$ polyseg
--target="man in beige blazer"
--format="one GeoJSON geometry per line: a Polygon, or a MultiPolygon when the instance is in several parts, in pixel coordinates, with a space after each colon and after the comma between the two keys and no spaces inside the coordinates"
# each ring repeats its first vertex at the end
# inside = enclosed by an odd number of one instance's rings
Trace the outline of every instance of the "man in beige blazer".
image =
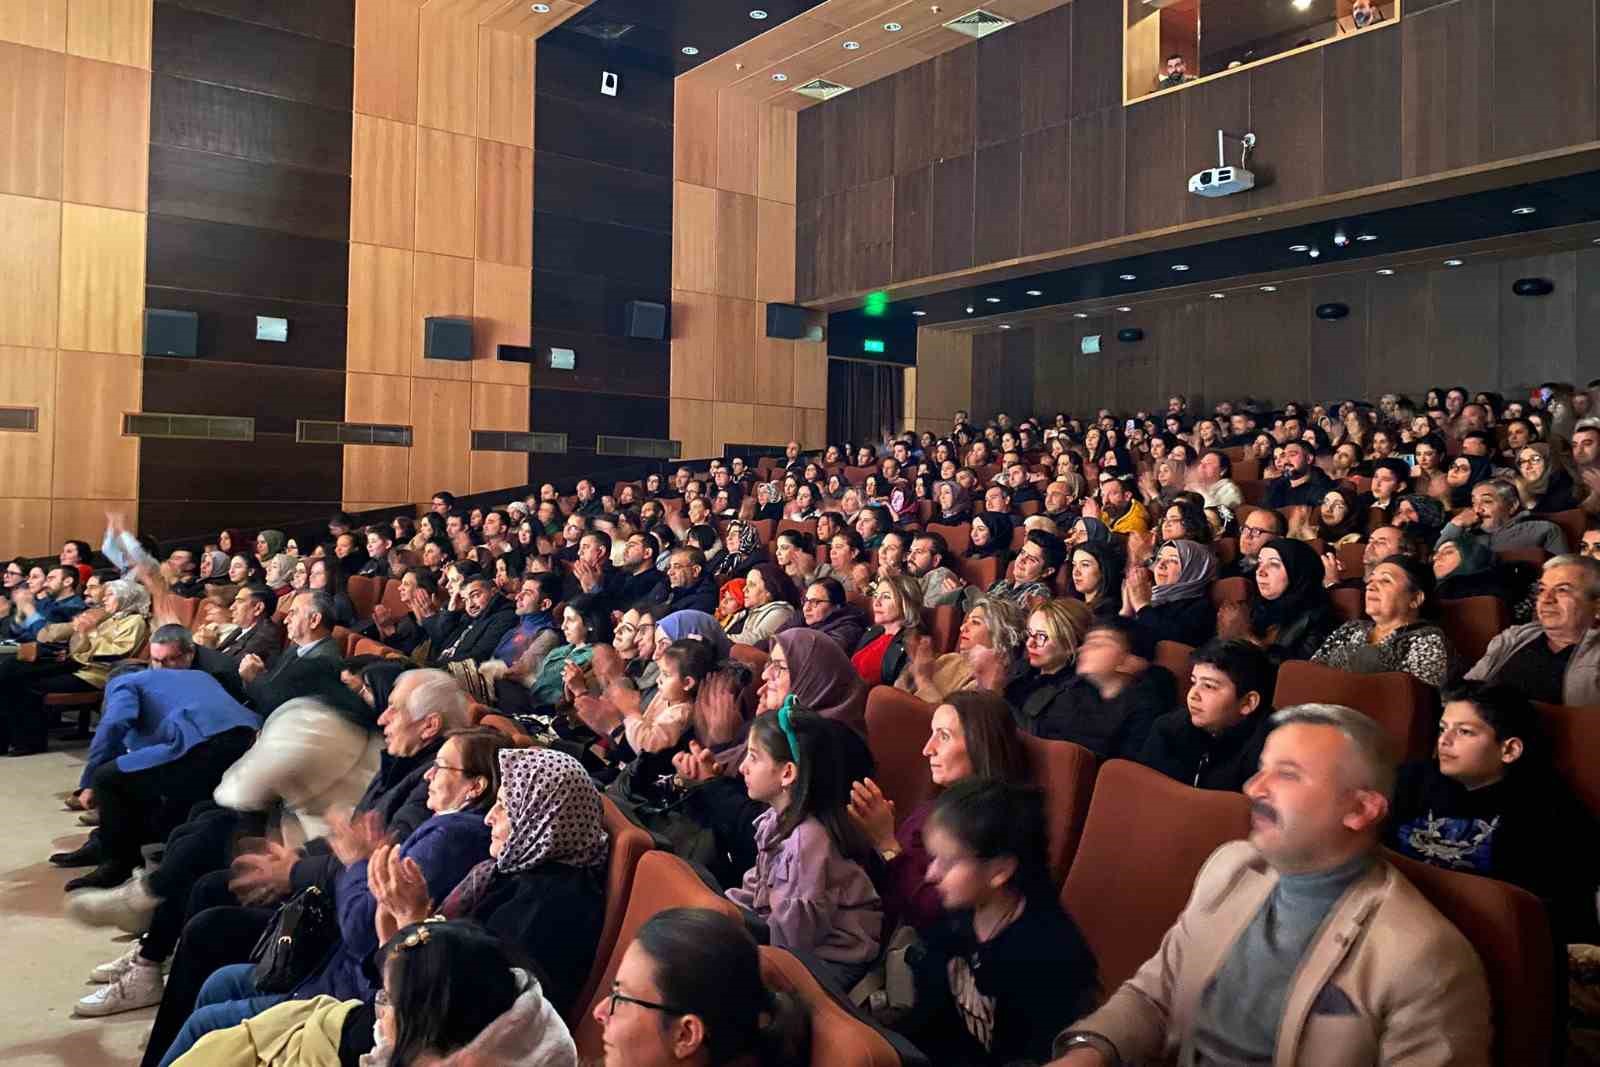
{"type": "Polygon", "coordinates": [[[1377,850],[1396,770],[1387,740],[1373,720],[1346,707],[1309,703],[1278,712],[1256,775],[1243,788],[1252,803],[1250,839],[1226,844],[1211,856],[1198,876],[1190,900],[1156,954],[1099,1009],[1058,1037],[1056,1067],[1088,1067],[1164,1063],[1190,1067],[1488,1067],[1492,1035],[1490,998],[1481,963],[1471,945],[1377,850]]]}

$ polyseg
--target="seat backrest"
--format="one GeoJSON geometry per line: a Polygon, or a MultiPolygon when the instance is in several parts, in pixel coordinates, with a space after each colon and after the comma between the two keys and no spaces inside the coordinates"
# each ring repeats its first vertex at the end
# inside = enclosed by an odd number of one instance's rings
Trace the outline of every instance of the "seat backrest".
{"type": "Polygon", "coordinates": [[[607,862],[605,910],[601,933],[596,948],[594,965],[575,1002],[565,1014],[569,1021],[594,1003],[603,974],[604,965],[610,961],[629,899],[640,859],[653,848],[653,840],[647,832],[621,812],[609,797],[602,796],[604,825],[610,840],[610,851],[607,862]]]}
{"type": "Polygon", "coordinates": [[[1527,563],[1539,568],[1551,555],[1543,549],[1535,546],[1531,547],[1499,550],[1495,553],[1500,562],[1509,564],[1514,563],[1527,563]]]}
{"type": "Polygon", "coordinates": [[[1335,615],[1341,622],[1353,621],[1362,617],[1364,610],[1364,591],[1357,588],[1346,587],[1329,590],[1329,600],[1335,615]]]}
{"type": "Polygon", "coordinates": [[[1252,479],[1239,479],[1234,480],[1239,489],[1244,502],[1260,507],[1264,502],[1266,494],[1266,484],[1264,480],[1252,479]]]}
{"type": "Polygon", "coordinates": [[[952,604],[929,608],[924,608],[922,614],[925,633],[932,639],[934,654],[939,655],[955,651],[962,617],[959,605],[952,604]]]}
{"type": "Polygon", "coordinates": [[[1018,509],[1022,516],[1029,517],[1038,514],[1042,511],[1042,502],[1038,500],[1028,500],[1018,505],[1018,509]]]}
{"type": "Polygon", "coordinates": [[[1580,509],[1571,509],[1564,511],[1540,515],[1536,517],[1551,522],[1560,528],[1564,533],[1569,551],[1577,552],[1582,542],[1582,537],[1586,527],[1587,513],[1580,509]]]}
{"type": "Polygon", "coordinates": [[[1261,467],[1260,460],[1250,457],[1241,456],[1233,459],[1231,472],[1233,480],[1237,483],[1242,480],[1247,481],[1260,481],[1261,467]]]}
{"type": "Polygon", "coordinates": [[[879,471],[877,466],[852,466],[845,467],[843,474],[844,480],[852,486],[861,486],[868,475],[879,471]]]}
{"type": "Polygon", "coordinates": [[[748,665],[753,669],[758,677],[764,670],[769,659],[769,654],[749,645],[735,644],[731,647],[730,654],[732,658],[748,665]]]}
{"type": "Polygon", "coordinates": [[[1026,540],[1027,535],[1029,531],[1025,527],[1019,526],[1015,526],[1012,532],[1010,544],[1010,551],[1015,552],[1020,551],[1026,540]]]}
{"type": "Polygon", "coordinates": [[[1291,660],[1283,663],[1279,670],[1272,706],[1281,709],[1304,703],[1328,703],[1349,706],[1380,722],[1396,747],[1395,752],[1400,759],[1425,758],[1431,750],[1438,705],[1437,693],[1406,672],[1354,673],[1303,660],[1291,660]]]}
{"type": "Polygon", "coordinates": [[[1481,657],[1492,639],[1510,625],[1510,614],[1503,600],[1497,596],[1488,595],[1441,601],[1440,624],[1464,664],[1473,664],[1481,657]]]}
{"type": "Polygon", "coordinates": [[[381,602],[383,590],[386,583],[384,578],[354,575],[348,579],[346,591],[349,597],[357,619],[369,619],[375,606],[381,602]]]}
{"type": "Polygon", "coordinates": [[[956,560],[970,545],[970,523],[946,524],[931,520],[926,527],[930,532],[938,532],[945,541],[950,554],[945,563],[953,569],[956,569],[956,560]]]}
{"type": "Polygon", "coordinates": [[[1219,566],[1225,566],[1233,562],[1238,556],[1238,539],[1234,537],[1222,537],[1213,541],[1213,552],[1216,557],[1219,566]]]}
{"type": "Polygon", "coordinates": [[[1600,750],[1600,707],[1542,704],[1538,707],[1556,768],[1568,786],[1591,813],[1600,817],[1600,761],[1594,757],[1600,750]]]}
{"type": "Polygon", "coordinates": [[[1360,578],[1364,572],[1364,557],[1366,546],[1364,542],[1353,542],[1340,545],[1335,549],[1342,571],[1343,578],[1348,579],[1360,578]]]}
{"type": "Polygon", "coordinates": [[[963,578],[967,584],[976,586],[985,591],[998,580],[1003,572],[1003,556],[997,556],[979,558],[960,556],[953,563],[953,567],[963,578]]]}
{"type": "Polygon", "coordinates": [[[1022,740],[1029,759],[1032,782],[1042,790],[1047,834],[1047,856],[1053,880],[1058,886],[1064,881],[1079,843],[1089,807],[1098,765],[1097,759],[1089,750],[1071,742],[1041,739],[1023,734],[1022,740]]]}
{"type": "Polygon", "coordinates": [[[1242,793],[1194,789],[1136,763],[1112,759],[1099,768],[1084,829],[1061,894],[1062,904],[1082,930],[1098,962],[1103,1000],[1155,953],[1165,933],[1183,909],[1200,868],[1217,847],[1247,835],[1249,803],[1242,793]]]}
{"type": "Polygon", "coordinates": [[[1491,878],[1440,868],[1388,851],[1384,856],[1472,943],[1485,970],[1491,995],[1494,1036],[1494,1062],[1502,1067],[1551,1063],[1554,1039],[1554,997],[1568,995],[1564,983],[1557,989],[1548,916],[1543,902],[1526,890],[1491,878]]]}
{"type": "Polygon", "coordinates": [[[1214,581],[1211,590],[1211,598],[1214,605],[1219,607],[1226,603],[1247,603],[1250,580],[1244,577],[1231,577],[1214,581]]]}
{"type": "MultiPolygon", "coordinates": [[[[816,533],[816,520],[798,520],[785,518],[778,521],[773,538],[787,530],[795,530],[804,532],[814,537],[816,533]]],[[[818,553],[825,559],[825,552],[818,553]]]]}
{"type": "Polygon", "coordinates": [[[683,859],[666,852],[652,849],[639,857],[626,906],[611,949],[597,976],[591,975],[590,981],[594,994],[581,1011],[575,1012],[569,1023],[582,1061],[602,1056],[602,1027],[593,1017],[592,1006],[601,991],[609,990],[623,955],[644,923],[663,910],[679,907],[707,908],[719,911],[733,919],[740,918],[737,906],[709,887],[683,859]]]}
{"type": "Polygon", "coordinates": [[[336,646],[340,648],[343,656],[348,657],[353,654],[353,648],[360,636],[353,631],[341,626],[333,626],[331,636],[336,646]]]}
{"type": "Polygon", "coordinates": [[[889,686],[879,685],[869,691],[866,710],[866,726],[868,746],[876,766],[876,781],[885,796],[895,803],[897,814],[901,819],[922,805],[935,791],[927,760],[921,753],[930,733],[934,706],[910,694],[889,686]]]}
{"type": "Polygon", "coordinates": [[[392,580],[385,583],[380,601],[388,610],[392,619],[397,620],[405,617],[410,610],[410,606],[405,602],[403,592],[401,580],[392,580]]]}
{"type": "Polygon", "coordinates": [[[1177,693],[1180,706],[1185,702],[1192,680],[1194,647],[1180,642],[1163,640],[1156,644],[1154,663],[1168,670],[1173,676],[1177,685],[1177,693]]]}
{"type": "Polygon", "coordinates": [[[762,980],[771,991],[791,994],[807,1008],[811,1024],[811,1066],[816,1067],[899,1067],[900,1060],[894,1049],[882,1035],[842,1006],[822,987],[804,964],[790,952],[770,946],[759,948],[762,980]]]}

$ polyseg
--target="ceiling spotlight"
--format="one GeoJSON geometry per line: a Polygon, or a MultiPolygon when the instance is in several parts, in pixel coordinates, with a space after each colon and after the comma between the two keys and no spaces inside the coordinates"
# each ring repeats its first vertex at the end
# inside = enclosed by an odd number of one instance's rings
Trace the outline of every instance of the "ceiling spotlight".
{"type": "Polygon", "coordinates": [[[1290,245],[1289,250],[1293,253],[1307,253],[1310,249],[1310,245],[1301,243],[1301,244],[1290,245]]]}
{"type": "Polygon", "coordinates": [[[997,304],[1002,302],[1000,297],[992,297],[985,298],[985,302],[992,304],[997,304]]]}
{"type": "Polygon", "coordinates": [[[975,312],[975,308],[972,306],[967,306],[965,310],[967,314],[971,314],[975,312]]]}
{"type": "Polygon", "coordinates": [[[1211,299],[1218,300],[1225,299],[1226,294],[1219,292],[1214,292],[1209,295],[1211,299]]]}
{"type": "Polygon", "coordinates": [[[842,46],[844,50],[854,51],[855,50],[859,50],[861,46],[859,42],[851,40],[852,41],[845,41],[842,46]]]}
{"type": "Polygon", "coordinates": [[[1312,0],[1292,0],[1292,6],[1299,11],[1306,11],[1312,6],[1312,0]]]}
{"type": "Polygon", "coordinates": [[[1090,316],[1086,313],[1081,312],[1077,312],[1072,315],[1076,319],[1086,319],[1090,316]]]}
{"type": "Polygon", "coordinates": [[[1443,261],[1444,266],[1453,268],[1461,266],[1464,262],[1460,259],[1456,258],[1451,258],[1443,261]]]}
{"type": "Polygon", "coordinates": [[[898,22],[888,22],[883,25],[883,29],[887,32],[892,33],[898,33],[903,29],[902,24],[898,22]]]}
{"type": "Polygon", "coordinates": [[[1130,273],[1123,273],[1119,275],[1120,280],[1125,281],[1131,281],[1136,280],[1137,275],[1130,273]]]}
{"type": "Polygon", "coordinates": [[[1026,290],[1026,295],[1030,297],[1039,297],[1043,295],[1042,290],[1034,289],[1026,290]]]}
{"type": "Polygon", "coordinates": [[[1175,272],[1185,272],[1190,269],[1189,265],[1182,263],[1173,264],[1170,269],[1175,272]]]}
{"type": "Polygon", "coordinates": [[[1307,253],[1310,259],[1316,259],[1320,257],[1320,250],[1313,246],[1307,253]]]}
{"type": "Polygon", "coordinates": [[[1005,323],[999,325],[999,329],[1004,330],[1009,330],[1013,327],[1009,324],[1003,324],[1005,323]]]}
{"type": "Polygon", "coordinates": [[[1537,209],[1531,206],[1518,206],[1512,210],[1512,214],[1518,216],[1525,216],[1535,214],[1537,209]]]}
{"type": "Polygon", "coordinates": [[[754,20],[764,20],[768,18],[768,11],[761,9],[754,9],[749,12],[749,17],[754,20]]]}
{"type": "Polygon", "coordinates": [[[1396,274],[1393,268],[1379,268],[1376,272],[1378,275],[1387,277],[1396,274]]]}
{"type": "Polygon", "coordinates": [[[549,13],[551,9],[548,3],[532,3],[530,6],[533,12],[542,14],[549,13]]]}
{"type": "Polygon", "coordinates": [[[1333,242],[1336,247],[1343,248],[1350,244],[1350,239],[1342,228],[1336,230],[1333,236],[1333,242]]]}
{"type": "Polygon", "coordinates": [[[925,317],[928,313],[924,310],[913,310],[912,315],[916,317],[925,317]]]}
{"type": "Polygon", "coordinates": [[[772,81],[781,83],[788,81],[788,76],[783,73],[776,73],[772,75],[772,81]]]}
{"type": "Polygon", "coordinates": [[[1119,312],[1124,313],[1131,312],[1132,308],[1129,306],[1119,306],[1115,309],[1119,312]]]}
{"type": "Polygon", "coordinates": [[[1371,233],[1362,233],[1355,238],[1359,242],[1369,242],[1378,240],[1378,235],[1371,233]]]}
{"type": "Polygon", "coordinates": [[[1274,285],[1261,285],[1260,291],[1268,293],[1276,292],[1278,287],[1274,285]]]}
{"type": "Polygon", "coordinates": [[[684,46],[681,50],[683,55],[690,56],[695,56],[699,54],[699,49],[694,46],[684,46]]]}

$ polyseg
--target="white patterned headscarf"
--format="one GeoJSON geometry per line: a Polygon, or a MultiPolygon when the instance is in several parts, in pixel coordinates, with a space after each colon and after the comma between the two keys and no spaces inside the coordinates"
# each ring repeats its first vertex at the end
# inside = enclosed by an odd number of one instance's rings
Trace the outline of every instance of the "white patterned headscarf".
{"type": "Polygon", "coordinates": [[[609,836],[605,833],[601,797],[580,762],[565,753],[545,748],[503,749],[499,755],[502,774],[501,799],[510,823],[509,838],[495,861],[497,871],[508,874],[528,870],[547,862],[587,868],[607,862],[609,836]]]}

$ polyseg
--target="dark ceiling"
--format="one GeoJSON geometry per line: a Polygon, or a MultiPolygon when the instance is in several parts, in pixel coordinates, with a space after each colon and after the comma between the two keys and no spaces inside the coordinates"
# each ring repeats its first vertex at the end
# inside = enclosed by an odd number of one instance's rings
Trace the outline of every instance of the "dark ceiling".
{"type": "Polygon", "coordinates": [[[822,0],[598,0],[552,32],[615,50],[621,60],[676,76],[739,45],[817,5],[822,0]],[[751,18],[751,11],[766,11],[764,19],[751,18]],[[699,50],[693,57],[682,53],[685,46],[699,50]]]}

